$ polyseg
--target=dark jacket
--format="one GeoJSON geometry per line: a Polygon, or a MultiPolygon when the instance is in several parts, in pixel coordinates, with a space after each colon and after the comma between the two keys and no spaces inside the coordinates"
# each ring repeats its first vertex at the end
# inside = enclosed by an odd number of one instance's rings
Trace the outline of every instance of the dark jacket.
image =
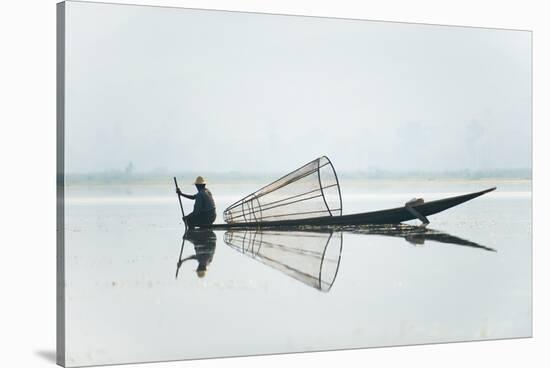
{"type": "Polygon", "coordinates": [[[195,200],[193,212],[196,214],[208,212],[215,211],[215,203],[211,193],[207,188],[203,188],[195,196],[195,200]]]}

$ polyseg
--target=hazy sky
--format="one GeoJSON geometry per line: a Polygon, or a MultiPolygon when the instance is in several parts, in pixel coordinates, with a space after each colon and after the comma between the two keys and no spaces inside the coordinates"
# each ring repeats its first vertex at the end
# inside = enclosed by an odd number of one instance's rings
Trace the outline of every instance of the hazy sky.
{"type": "Polygon", "coordinates": [[[468,169],[531,168],[531,36],[530,32],[284,16],[87,3],[67,2],[66,117],[66,169],[69,174],[122,169],[131,161],[138,172],[160,169],[171,171],[286,171],[321,155],[328,155],[338,171],[377,169],[430,171],[468,169]]]}

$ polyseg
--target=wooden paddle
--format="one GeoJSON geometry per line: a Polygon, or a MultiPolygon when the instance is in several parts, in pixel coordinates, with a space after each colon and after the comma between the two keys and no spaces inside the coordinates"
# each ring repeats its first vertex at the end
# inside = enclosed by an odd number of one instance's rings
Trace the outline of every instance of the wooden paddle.
{"type": "MultiPolygon", "coordinates": [[[[182,215],[182,219],[187,230],[187,225],[184,213],[184,211],[180,195],[178,194],[177,194],[179,202],[182,215]]],[[[179,190],[176,177],[174,177],[174,181],[176,189],[177,190],[179,190]]]]}

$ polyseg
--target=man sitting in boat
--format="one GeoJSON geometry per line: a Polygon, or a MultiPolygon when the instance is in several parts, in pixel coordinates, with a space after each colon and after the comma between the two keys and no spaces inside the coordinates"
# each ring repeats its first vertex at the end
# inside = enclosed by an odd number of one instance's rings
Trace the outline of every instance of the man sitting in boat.
{"type": "Polygon", "coordinates": [[[216,209],[212,194],[206,187],[206,181],[202,176],[198,176],[194,183],[198,192],[194,195],[185,194],[181,192],[179,188],[175,189],[178,195],[195,201],[193,212],[186,216],[185,218],[187,225],[191,228],[202,225],[210,225],[216,220],[216,209]]]}

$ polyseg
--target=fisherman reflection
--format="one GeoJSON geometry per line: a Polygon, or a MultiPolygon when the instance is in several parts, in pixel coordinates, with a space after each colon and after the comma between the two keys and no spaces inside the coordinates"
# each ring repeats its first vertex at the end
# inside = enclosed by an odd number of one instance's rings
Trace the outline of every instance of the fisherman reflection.
{"type": "Polygon", "coordinates": [[[194,230],[190,230],[184,235],[181,248],[179,260],[177,264],[176,279],[180,268],[184,262],[191,260],[196,260],[198,263],[196,271],[197,276],[201,278],[205,276],[208,268],[213,259],[216,246],[216,235],[212,230],[206,229],[198,229],[194,230]],[[194,245],[195,254],[183,259],[181,258],[185,241],[187,240],[194,245]]]}

